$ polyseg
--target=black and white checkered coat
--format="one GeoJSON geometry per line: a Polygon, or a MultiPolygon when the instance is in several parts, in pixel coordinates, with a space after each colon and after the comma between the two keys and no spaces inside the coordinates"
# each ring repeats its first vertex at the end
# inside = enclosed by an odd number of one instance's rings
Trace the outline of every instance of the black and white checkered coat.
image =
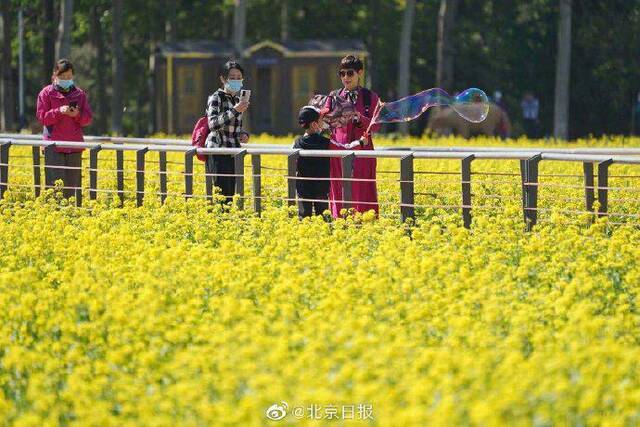
{"type": "Polygon", "coordinates": [[[210,131],[206,141],[206,148],[217,148],[222,147],[229,148],[235,148],[240,147],[239,135],[243,132],[242,125],[242,113],[237,112],[233,108],[239,101],[239,97],[228,94],[223,89],[219,89],[208,97],[206,114],[210,131]]]}

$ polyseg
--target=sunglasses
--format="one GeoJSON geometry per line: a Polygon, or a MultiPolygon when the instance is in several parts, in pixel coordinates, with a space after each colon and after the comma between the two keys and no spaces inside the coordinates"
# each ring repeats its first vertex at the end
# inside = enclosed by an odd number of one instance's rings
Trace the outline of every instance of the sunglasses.
{"type": "Polygon", "coordinates": [[[342,70],[338,72],[338,75],[341,77],[350,76],[348,77],[352,77],[357,73],[353,70],[349,69],[350,70],[342,70]]]}

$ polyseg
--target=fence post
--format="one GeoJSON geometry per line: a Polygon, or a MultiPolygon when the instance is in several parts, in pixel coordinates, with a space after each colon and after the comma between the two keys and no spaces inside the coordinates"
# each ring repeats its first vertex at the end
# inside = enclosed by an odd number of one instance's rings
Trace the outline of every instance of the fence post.
{"type": "MultiPolygon", "coordinates": [[[[83,202],[82,179],[80,179],[80,181],[79,188],[75,188],[74,190],[75,194],[76,204],[77,207],[81,207],[83,202]]],[[[80,166],[80,172],[82,178],[82,159],[81,157],[80,166]]]]}
{"type": "Polygon", "coordinates": [[[208,166],[213,164],[212,158],[211,160],[211,155],[205,155],[205,190],[208,203],[213,201],[214,176],[210,176],[218,171],[209,170],[208,166]]]}
{"type": "Polygon", "coordinates": [[[34,191],[35,197],[39,197],[41,193],[41,162],[40,147],[34,146],[32,149],[33,169],[34,187],[34,191]]]}
{"type": "Polygon", "coordinates": [[[0,199],[4,198],[4,195],[8,188],[9,172],[9,149],[11,145],[11,141],[6,141],[4,142],[0,142],[0,199]]]}
{"type": "Polygon", "coordinates": [[[472,221],[471,208],[471,162],[475,159],[475,155],[470,155],[461,160],[461,170],[462,202],[462,209],[463,223],[465,228],[470,229],[472,221]]]}
{"type": "Polygon", "coordinates": [[[415,219],[415,209],[413,205],[415,200],[414,189],[414,158],[413,154],[409,154],[409,155],[402,157],[400,161],[400,200],[401,204],[400,208],[401,214],[401,219],[404,223],[409,218],[415,219]]]}
{"type": "Polygon", "coordinates": [[[143,206],[144,197],[145,175],[145,156],[148,151],[148,147],[145,147],[136,151],[136,203],[138,207],[143,206]]]}
{"type": "Polygon", "coordinates": [[[252,183],[253,207],[255,212],[260,216],[261,214],[261,156],[258,154],[252,154],[251,158],[252,164],[252,183]]]}
{"type": "Polygon", "coordinates": [[[120,200],[121,205],[125,204],[124,203],[124,154],[123,150],[116,150],[116,159],[117,181],[117,193],[120,200]]]}
{"type": "Polygon", "coordinates": [[[166,151],[159,151],[159,170],[160,186],[160,190],[161,204],[164,204],[167,196],[167,155],[166,151]]]}
{"type": "Polygon", "coordinates": [[[90,200],[96,200],[97,196],[98,167],[98,154],[101,149],[101,146],[96,146],[91,148],[89,152],[89,196],[90,200]]]}
{"type": "Polygon", "coordinates": [[[353,168],[355,157],[354,153],[343,156],[341,160],[342,170],[342,175],[343,205],[346,210],[352,207],[352,188],[353,168]]]}
{"type": "Polygon", "coordinates": [[[287,169],[288,179],[287,183],[288,187],[288,206],[295,206],[296,198],[296,179],[297,161],[299,157],[299,152],[297,151],[288,156],[287,163],[287,169]]]}
{"type": "Polygon", "coordinates": [[[609,166],[613,163],[613,159],[609,159],[598,163],[598,198],[599,204],[598,213],[598,217],[602,217],[607,215],[608,207],[608,175],[609,166]]]}
{"type": "Polygon", "coordinates": [[[186,200],[190,199],[193,195],[193,159],[196,152],[196,148],[185,151],[184,166],[185,190],[185,198],[186,200]]]}
{"type": "Polygon", "coordinates": [[[526,230],[530,232],[537,221],[538,170],[538,165],[542,157],[538,154],[525,160],[520,160],[522,181],[523,201],[523,208],[526,230]]]}
{"type": "Polygon", "coordinates": [[[594,168],[593,163],[585,162],[583,164],[584,177],[585,193],[585,206],[587,211],[593,212],[593,206],[595,198],[594,195],[594,168]]]}
{"type": "Polygon", "coordinates": [[[527,221],[528,217],[527,212],[527,185],[526,185],[528,177],[528,165],[526,160],[520,160],[521,184],[522,182],[521,189],[522,198],[523,218],[526,225],[527,221]]]}
{"type": "Polygon", "coordinates": [[[238,207],[243,210],[244,204],[245,187],[244,172],[244,164],[245,162],[246,150],[244,150],[234,155],[234,169],[236,177],[235,178],[236,193],[240,196],[238,200],[238,207]]]}
{"type": "MultiPolygon", "coordinates": [[[[48,178],[47,171],[53,168],[48,164],[47,159],[51,159],[52,157],[52,153],[54,152],[55,148],[55,144],[56,143],[52,142],[44,146],[44,163],[45,181],[45,185],[44,187],[46,190],[48,178]]],[[[48,187],[52,189],[55,188],[55,182],[53,182],[51,187],[48,187]]]]}

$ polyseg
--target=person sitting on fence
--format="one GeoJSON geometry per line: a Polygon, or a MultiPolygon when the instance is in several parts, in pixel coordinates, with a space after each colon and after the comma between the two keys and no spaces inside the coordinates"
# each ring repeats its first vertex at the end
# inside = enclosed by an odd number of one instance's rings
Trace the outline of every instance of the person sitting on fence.
{"type": "MultiPolygon", "coordinates": [[[[296,189],[298,196],[299,218],[312,216],[315,210],[315,215],[322,215],[329,207],[328,203],[330,184],[330,165],[328,157],[298,157],[296,176],[302,179],[296,179],[296,189]]],[[[323,128],[322,111],[313,106],[305,106],[299,111],[298,122],[305,130],[305,134],[296,139],[293,146],[294,149],[309,150],[330,150],[332,144],[351,150],[362,143],[358,140],[348,144],[340,144],[321,135],[323,128]]]]}
{"type": "MultiPolygon", "coordinates": [[[[214,92],[208,99],[206,113],[210,131],[206,141],[206,148],[239,148],[240,144],[248,142],[249,134],[243,130],[243,113],[249,108],[249,102],[240,100],[239,95],[243,85],[244,70],[237,61],[227,61],[220,71],[219,77],[223,87],[214,92]]],[[[235,193],[235,168],[233,155],[211,155],[207,157],[205,168],[207,174],[215,174],[213,181],[215,186],[219,188],[225,197],[227,203],[231,202],[232,197],[235,193]]]]}
{"type": "MultiPolygon", "coordinates": [[[[37,98],[37,108],[36,115],[38,120],[43,126],[43,137],[45,141],[83,142],[83,128],[89,125],[92,120],[92,111],[88,102],[86,93],[74,84],[74,66],[68,59],[60,59],[55,65],[52,76],[52,83],[42,89],[37,98]]],[[[76,195],[76,191],[81,190],[82,169],[81,160],[83,148],[55,147],[45,150],[45,178],[46,188],[52,188],[57,180],[63,180],[63,196],[68,198],[76,195]]]]}

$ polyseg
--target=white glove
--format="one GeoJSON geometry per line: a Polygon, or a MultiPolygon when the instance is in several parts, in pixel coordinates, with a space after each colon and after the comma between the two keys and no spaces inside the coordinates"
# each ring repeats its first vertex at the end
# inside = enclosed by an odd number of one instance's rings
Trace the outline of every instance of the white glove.
{"type": "Polygon", "coordinates": [[[346,145],[347,150],[348,149],[352,149],[360,146],[360,140],[355,140],[357,141],[352,141],[352,142],[346,145]]]}

